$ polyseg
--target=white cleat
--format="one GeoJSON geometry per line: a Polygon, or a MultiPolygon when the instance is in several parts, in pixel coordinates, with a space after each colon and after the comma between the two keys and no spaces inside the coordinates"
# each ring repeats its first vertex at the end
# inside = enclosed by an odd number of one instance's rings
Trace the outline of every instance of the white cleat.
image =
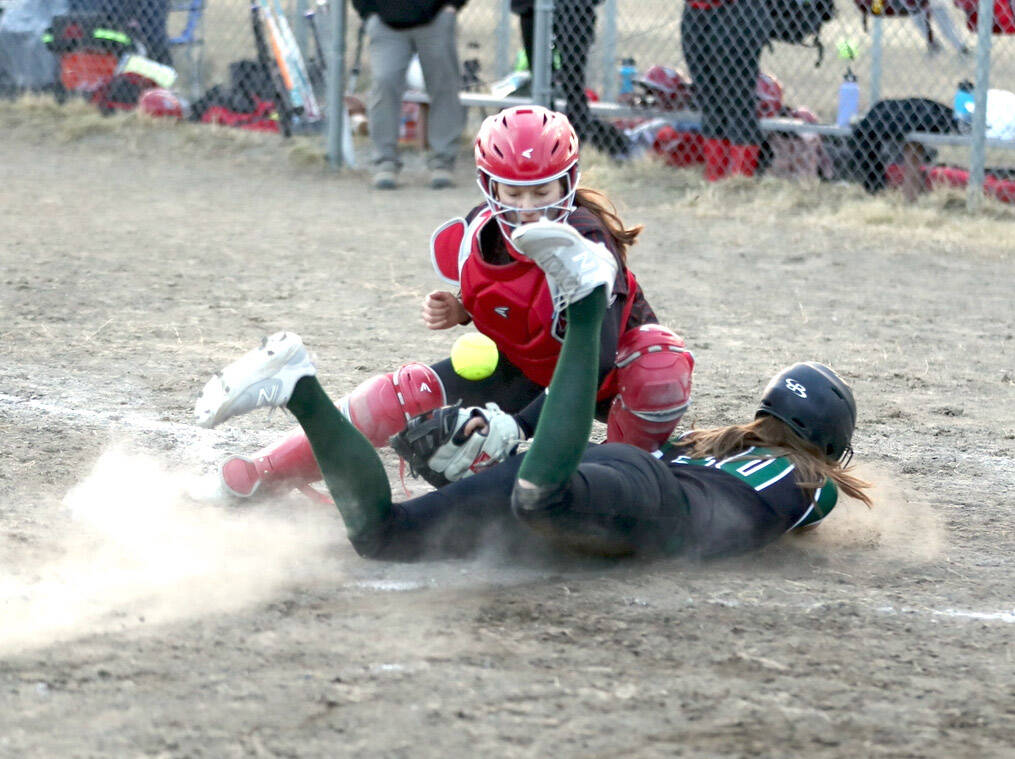
{"type": "Polygon", "coordinates": [[[605,285],[608,303],[612,298],[613,288],[618,269],[617,260],[603,244],[594,242],[584,237],[571,225],[542,219],[516,227],[512,235],[512,243],[518,250],[531,259],[542,269],[557,291],[555,299],[566,305],[582,299],[598,287],[605,285]]]}
{"type": "Polygon", "coordinates": [[[277,408],[285,406],[291,396],[296,382],[302,377],[316,375],[316,369],[300,337],[294,333],[280,332],[263,339],[261,345],[227,366],[206,384],[196,404],[195,413],[197,425],[212,428],[232,417],[263,407],[277,408]]]}

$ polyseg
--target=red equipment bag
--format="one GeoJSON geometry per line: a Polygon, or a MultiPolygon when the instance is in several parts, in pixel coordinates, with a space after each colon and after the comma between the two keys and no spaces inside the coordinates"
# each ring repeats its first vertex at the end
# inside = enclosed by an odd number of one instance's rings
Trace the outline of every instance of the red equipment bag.
{"type": "Polygon", "coordinates": [[[94,91],[91,96],[91,102],[97,106],[103,115],[109,115],[115,111],[130,111],[135,109],[142,93],[146,90],[156,87],[156,83],[147,77],[136,73],[120,73],[113,76],[94,91]]]}
{"type": "Polygon", "coordinates": [[[657,132],[653,141],[653,151],[662,157],[669,166],[682,167],[700,164],[704,162],[702,148],[704,140],[700,132],[680,131],[671,126],[664,126],[657,132]]]}
{"type": "MultiPolygon", "coordinates": [[[[968,184],[969,171],[958,167],[948,166],[925,165],[920,168],[925,189],[940,187],[965,188],[968,184]]],[[[1002,203],[1015,204],[1015,171],[1002,169],[987,169],[984,178],[984,193],[995,198],[1002,203]]],[[[903,184],[904,170],[901,164],[891,164],[886,167],[885,173],[888,184],[898,188],[903,184]]]]}
{"type": "Polygon", "coordinates": [[[42,38],[47,48],[58,57],[60,68],[60,83],[66,91],[93,93],[112,79],[121,55],[134,49],[134,43],[129,35],[116,28],[103,13],[74,12],[55,16],[42,38]]]}
{"type": "Polygon", "coordinates": [[[59,58],[60,76],[60,82],[66,90],[73,92],[95,92],[113,78],[119,59],[115,54],[98,51],[79,50],[62,54],[59,58]]]}
{"type": "Polygon", "coordinates": [[[203,112],[200,118],[201,122],[239,128],[251,131],[270,132],[280,132],[280,126],[274,101],[256,100],[252,111],[244,112],[235,110],[229,105],[218,104],[208,106],[203,112]]]}

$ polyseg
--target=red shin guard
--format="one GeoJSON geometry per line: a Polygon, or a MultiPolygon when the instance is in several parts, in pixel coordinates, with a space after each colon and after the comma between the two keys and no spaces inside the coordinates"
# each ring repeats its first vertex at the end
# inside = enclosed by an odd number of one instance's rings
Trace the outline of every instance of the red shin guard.
{"type": "Polygon", "coordinates": [[[652,452],[665,443],[682,417],[690,401],[691,379],[694,362],[692,354],[687,350],[682,339],[670,330],[659,325],[646,325],[624,334],[619,344],[616,362],[618,370],[618,393],[611,406],[607,422],[607,442],[623,442],[652,452]]]}
{"type": "MultiPolygon", "coordinates": [[[[435,372],[428,366],[421,364],[408,364],[395,372],[370,378],[362,383],[337,404],[342,413],[378,448],[387,445],[390,437],[403,429],[410,418],[443,405],[446,401],[443,385],[435,372]]],[[[265,487],[272,491],[296,488],[313,497],[323,497],[308,485],[323,478],[303,430],[298,430],[283,440],[256,453],[252,457],[232,456],[219,468],[223,484],[231,494],[247,498],[265,487]]]]}
{"type": "Polygon", "coordinates": [[[413,363],[404,366],[392,373],[371,378],[365,381],[338,402],[339,408],[376,448],[386,446],[391,436],[401,431],[411,418],[444,405],[446,401],[444,389],[439,377],[430,367],[423,364],[413,363]]]}
{"type": "Polygon", "coordinates": [[[232,494],[239,497],[249,497],[263,488],[274,490],[298,488],[321,479],[322,475],[312,452],[309,442],[302,430],[297,430],[283,440],[256,453],[252,457],[232,456],[221,465],[220,472],[224,486],[232,494]]]}

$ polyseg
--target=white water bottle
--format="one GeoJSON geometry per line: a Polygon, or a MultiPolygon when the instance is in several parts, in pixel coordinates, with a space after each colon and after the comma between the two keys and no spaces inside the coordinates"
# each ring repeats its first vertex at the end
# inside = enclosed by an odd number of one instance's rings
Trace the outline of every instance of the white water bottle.
{"type": "Polygon", "coordinates": [[[838,105],[836,122],[839,127],[848,127],[853,116],[859,111],[859,86],[852,71],[848,68],[839,89],[838,98],[838,105]]]}

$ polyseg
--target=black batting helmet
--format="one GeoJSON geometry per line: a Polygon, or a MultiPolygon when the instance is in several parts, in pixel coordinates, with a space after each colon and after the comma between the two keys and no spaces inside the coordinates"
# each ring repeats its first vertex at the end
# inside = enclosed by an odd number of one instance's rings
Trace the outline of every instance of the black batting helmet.
{"type": "Polygon", "coordinates": [[[770,415],[784,422],[800,437],[818,447],[830,460],[847,462],[852,455],[851,440],[856,420],[856,404],[850,387],[830,368],[817,362],[801,362],[781,370],[769,383],[764,391],[756,417],[770,415]]]}

